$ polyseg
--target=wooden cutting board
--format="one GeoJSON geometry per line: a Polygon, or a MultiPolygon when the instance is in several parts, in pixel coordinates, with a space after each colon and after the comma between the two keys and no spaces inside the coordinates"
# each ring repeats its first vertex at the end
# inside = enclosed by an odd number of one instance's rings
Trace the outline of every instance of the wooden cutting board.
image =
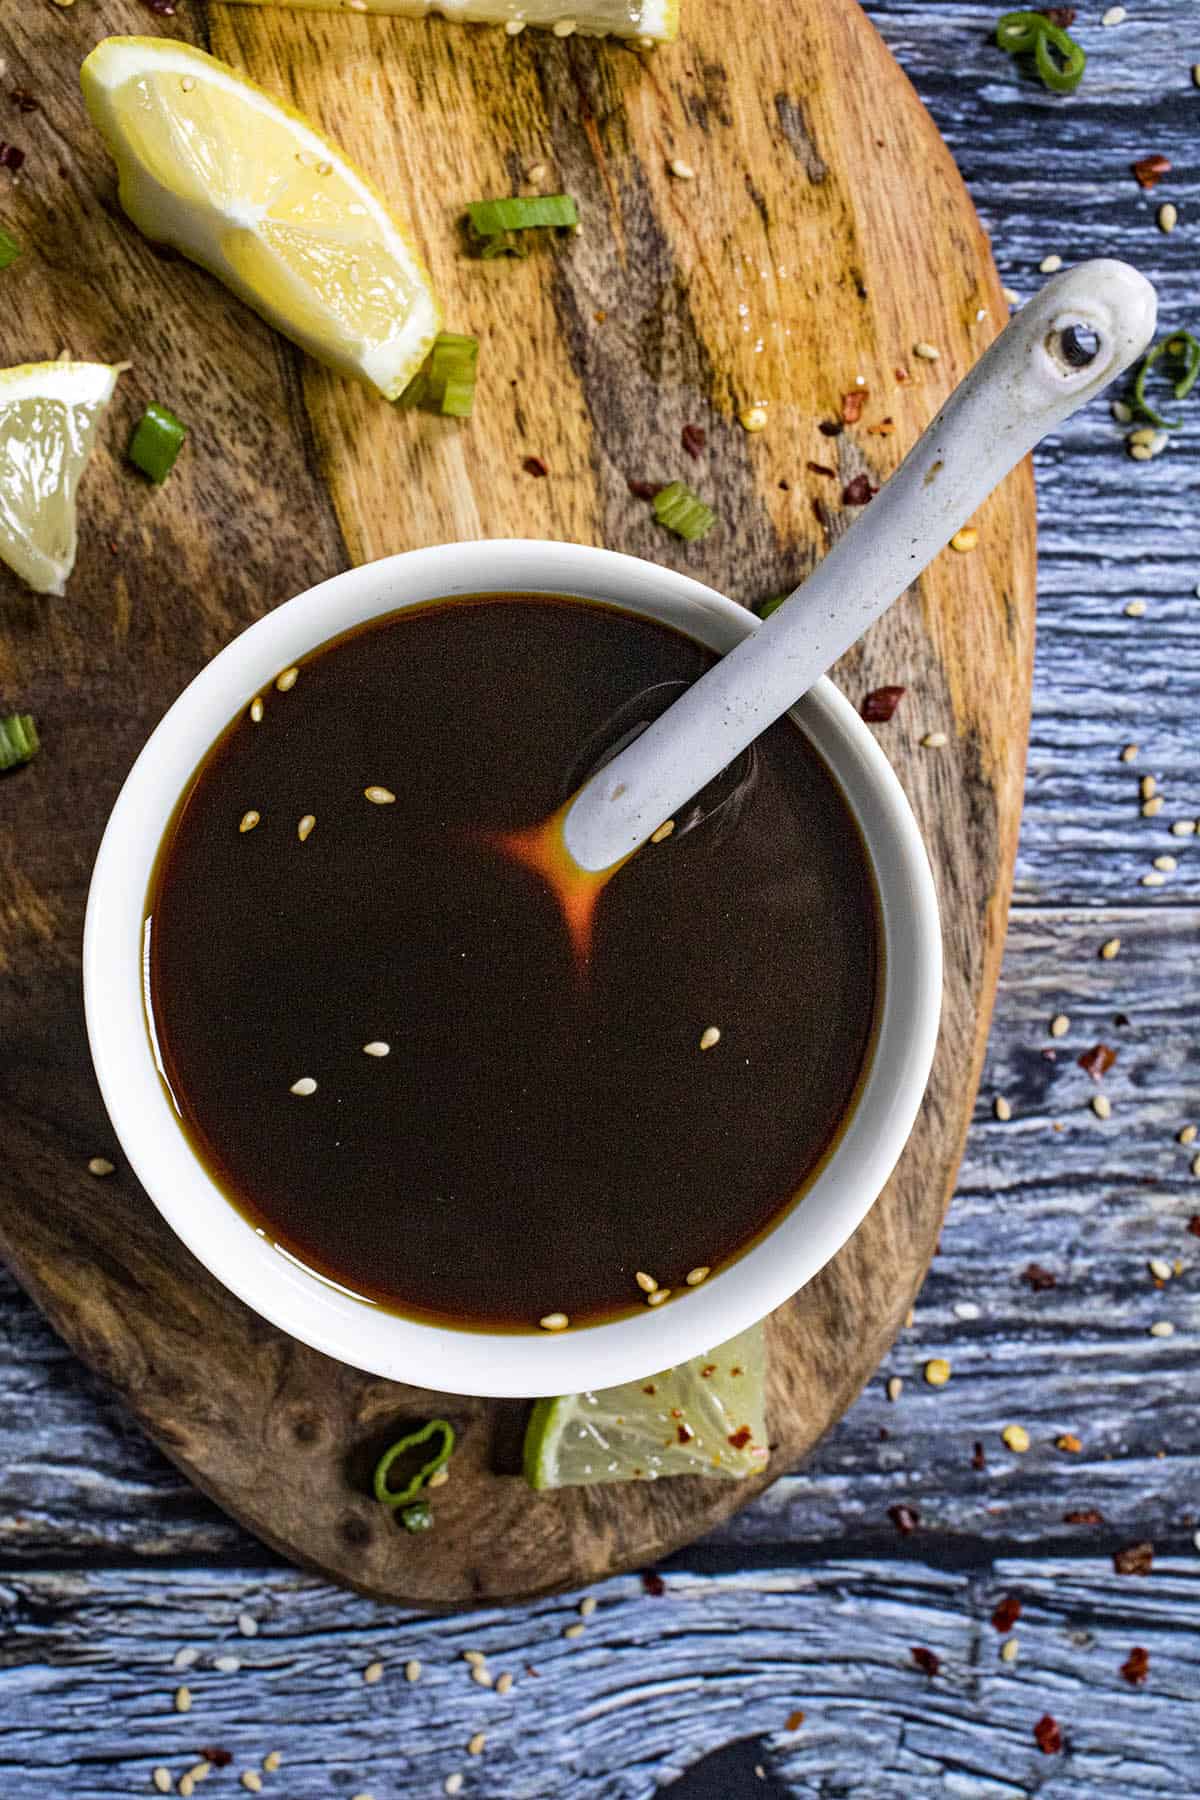
{"type": "Polygon", "coordinates": [[[771,1322],[771,1470],[755,1484],[685,1480],[531,1497],[516,1475],[523,1407],[444,1398],[356,1374],[287,1339],[221,1290],[180,1247],[122,1164],[94,1087],[79,1001],[80,936],[88,876],[108,809],[144,737],[186,681],[233,634],[274,604],[352,562],[455,538],[531,534],[607,545],[690,571],[746,604],[785,589],[808,571],[853,518],[842,489],[859,472],[883,480],[1007,313],[983,232],[936,129],[854,1],[685,1],[684,41],[654,54],[547,35],[177,1],[175,16],[154,20],[136,0],[94,0],[86,6],[12,8],[1,24],[3,135],[28,153],[18,179],[1,173],[0,218],[28,249],[3,280],[0,355],[7,364],[57,355],[131,360],[83,492],[80,558],[65,601],[34,598],[0,570],[0,705],[36,713],[44,753],[0,788],[0,1248],[67,1341],[113,1385],[157,1442],[207,1493],[284,1554],[377,1596],[441,1605],[528,1595],[650,1561],[709,1529],[803,1456],[848,1406],[898,1330],[933,1253],[977,1087],[1005,927],[1022,791],[1034,629],[1034,506],[1025,468],[979,513],[976,551],[945,554],[836,673],[851,697],[893,682],[909,690],[893,722],[877,728],[922,821],[942,901],[947,956],[944,1024],[930,1092],[890,1187],[842,1254],[771,1322]],[[397,410],[302,358],[201,272],[152,251],[119,214],[109,160],[85,121],[74,72],[101,35],[156,28],[205,45],[315,116],[413,219],[452,326],[482,338],[478,412],[469,426],[397,410]],[[408,1422],[445,1412],[461,1431],[452,1481],[435,1495],[436,1530],[409,1538],[368,1497],[373,1454],[408,1422]],[[583,234],[517,262],[468,259],[457,226],[469,198],[560,187],[579,199],[583,234]],[[153,398],[190,423],[189,447],[163,490],[150,489],[121,457],[130,425],[153,398]],[[719,509],[720,527],[694,548],[663,534],[627,482],[685,476],[719,509]],[[836,436],[820,432],[861,382],[863,418],[836,436]],[[752,437],[735,420],[749,402],[768,406],[769,427],[752,437]],[[697,460],[680,448],[685,423],[708,434],[697,460]],[[96,1153],[119,1165],[108,1181],[87,1174],[96,1153]],[[23,114],[6,97],[21,87],[39,103],[23,114]]]}

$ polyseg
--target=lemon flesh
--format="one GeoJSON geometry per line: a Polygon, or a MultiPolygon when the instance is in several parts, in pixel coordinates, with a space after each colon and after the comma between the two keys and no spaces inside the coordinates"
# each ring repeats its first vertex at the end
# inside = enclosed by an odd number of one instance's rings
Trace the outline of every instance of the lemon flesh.
{"type": "Polygon", "coordinates": [[[764,1330],[761,1323],[707,1354],[672,1369],[621,1386],[539,1401],[535,1406],[524,1440],[524,1474],[534,1489],[690,1475],[738,1479],[763,1471],[769,1455],[764,1412],[764,1330]]]}
{"type": "Polygon", "coordinates": [[[299,115],[205,52],[173,40],[132,37],[104,39],[89,56],[80,71],[85,105],[117,162],[121,205],[145,236],[179,250],[216,276],[285,335],[338,371],[367,380],[391,400],[401,394],[433,344],[441,322],[429,281],[405,229],[340,151],[299,115]]]}
{"type": "Polygon", "coordinates": [[[448,20],[550,27],[571,23],[580,35],[613,35],[657,42],[672,42],[678,31],[679,0],[589,0],[577,7],[568,0],[243,0],[248,4],[276,5],[315,10],[386,14],[422,18],[436,12],[448,20]]]}
{"type": "Polygon", "coordinates": [[[98,424],[112,396],[120,370],[106,365],[58,361],[0,370],[0,558],[38,593],[62,595],[76,558],[76,497],[78,484],[91,453],[98,424]]]}

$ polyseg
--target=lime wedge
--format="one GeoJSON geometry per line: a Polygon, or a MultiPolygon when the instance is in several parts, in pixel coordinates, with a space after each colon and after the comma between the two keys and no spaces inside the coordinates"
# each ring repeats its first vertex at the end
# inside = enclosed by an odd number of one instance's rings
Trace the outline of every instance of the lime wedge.
{"type": "Polygon", "coordinates": [[[337,371],[362,378],[394,400],[416,374],[437,336],[440,320],[430,283],[406,228],[340,150],[295,111],[272,98],[229,66],[178,40],[116,36],[100,42],[80,71],[85,105],[118,164],[120,201],[132,221],[151,239],[174,247],[216,276],[278,329],[337,371]]]}
{"type": "Polygon", "coordinates": [[[577,6],[569,0],[244,0],[251,4],[285,6],[299,9],[377,13],[422,18],[435,12],[449,20],[521,26],[564,27],[569,22],[580,35],[613,35],[658,42],[673,41],[678,31],[679,0],[585,0],[577,6]]]}
{"type": "Polygon", "coordinates": [[[0,558],[37,592],[62,595],[76,557],[76,492],[91,452],[98,424],[112,396],[120,370],[106,365],[58,361],[0,370],[0,558]]]}
{"type": "Polygon", "coordinates": [[[542,1400],[536,1404],[524,1440],[524,1478],[534,1490],[689,1474],[738,1480],[763,1470],[769,1455],[764,1412],[764,1327],[759,1324],[705,1355],[674,1368],[622,1386],[542,1400]]]}

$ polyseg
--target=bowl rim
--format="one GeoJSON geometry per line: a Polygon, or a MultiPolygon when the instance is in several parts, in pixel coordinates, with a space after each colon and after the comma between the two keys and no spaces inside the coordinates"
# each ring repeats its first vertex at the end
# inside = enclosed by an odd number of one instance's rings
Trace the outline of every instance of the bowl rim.
{"type": "Polygon", "coordinates": [[[662,1307],[556,1334],[459,1329],[405,1318],[335,1285],[275,1246],[221,1193],[189,1145],[161,1079],[143,999],[144,901],[162,835],[187,781],[227,724],[282,670],[357,623],[424,602],[492,592],[556,593],[661,617],[723,653],[760,623],[753,614],[688,576],[617,552],[541,540],[501,539],[423,548],[352,568],[287,601],[248,627],[204,666],[169,708],[135,761],[114,804],[97,856],[88,897],[83,950],[83,991],[89,1041],[102,1095],[123,1153],[161,1216],[217,1281],[263,1318],[328,1356],[380,1376],[452,1394],[518,1399],[573,1392],[630,1381],[707,1351],[765,1316],[811,1280],[849,1239],[882,1190],[906,1142],[922,1101],[936,1043],[941,1000],[942,948],[934,884],[920,831],[896,774],[865,723],[827,677],[793,711],[846,792],[871,856],[882,914],[884,981],[872,1060],[841,1138],[801,1195],[749,1249],[703,1284],[662,1307]]]}

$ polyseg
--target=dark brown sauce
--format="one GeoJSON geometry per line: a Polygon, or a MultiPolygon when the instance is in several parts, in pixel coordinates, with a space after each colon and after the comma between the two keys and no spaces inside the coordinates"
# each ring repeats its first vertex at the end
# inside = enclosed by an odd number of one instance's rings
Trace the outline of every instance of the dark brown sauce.
{"type": "Polygon", "coordinates": [[[351,632],[307,658],[291,691],[265,690],[263,721],[235,720],[199,768],[165,837],[151,885],[151,1000],[163,1067],[194,1149],[224,1191],[270,1239],[328,1278],[405,1314],[470,1327],[530,1327],[551,1311],[583,1323],[644,1305],[638,1270],[679,1291],[689,1270],[725,1264],[787,1207],[827,1154],[851,1105],[871,1045],[880,955],[876,897],[865,848],[835,781],[794,724],[781,720],[759,741],[756,778],[733,825],[726,814],[637,854],[601,894],[590,965],[580,975],[558,908],[537,878],[486,848],[481,835],[531,824],[559,806],[582,744],[642,688],[700,676],[714,657],[667,627],[566,599],[508,596],[413,609],[351,632]],[[371,805],[363,791],[375,783],[395,793],[395,804],[371,805]],[[318,1084],[307,1098],[289,1091],[305,1076],[318,1084]],[[698,1048],[708,1026],[722,1033],[714,1049],[698,1048]],[[304,842],[296,827],[308,813],[317,821],[304,842]]]}

